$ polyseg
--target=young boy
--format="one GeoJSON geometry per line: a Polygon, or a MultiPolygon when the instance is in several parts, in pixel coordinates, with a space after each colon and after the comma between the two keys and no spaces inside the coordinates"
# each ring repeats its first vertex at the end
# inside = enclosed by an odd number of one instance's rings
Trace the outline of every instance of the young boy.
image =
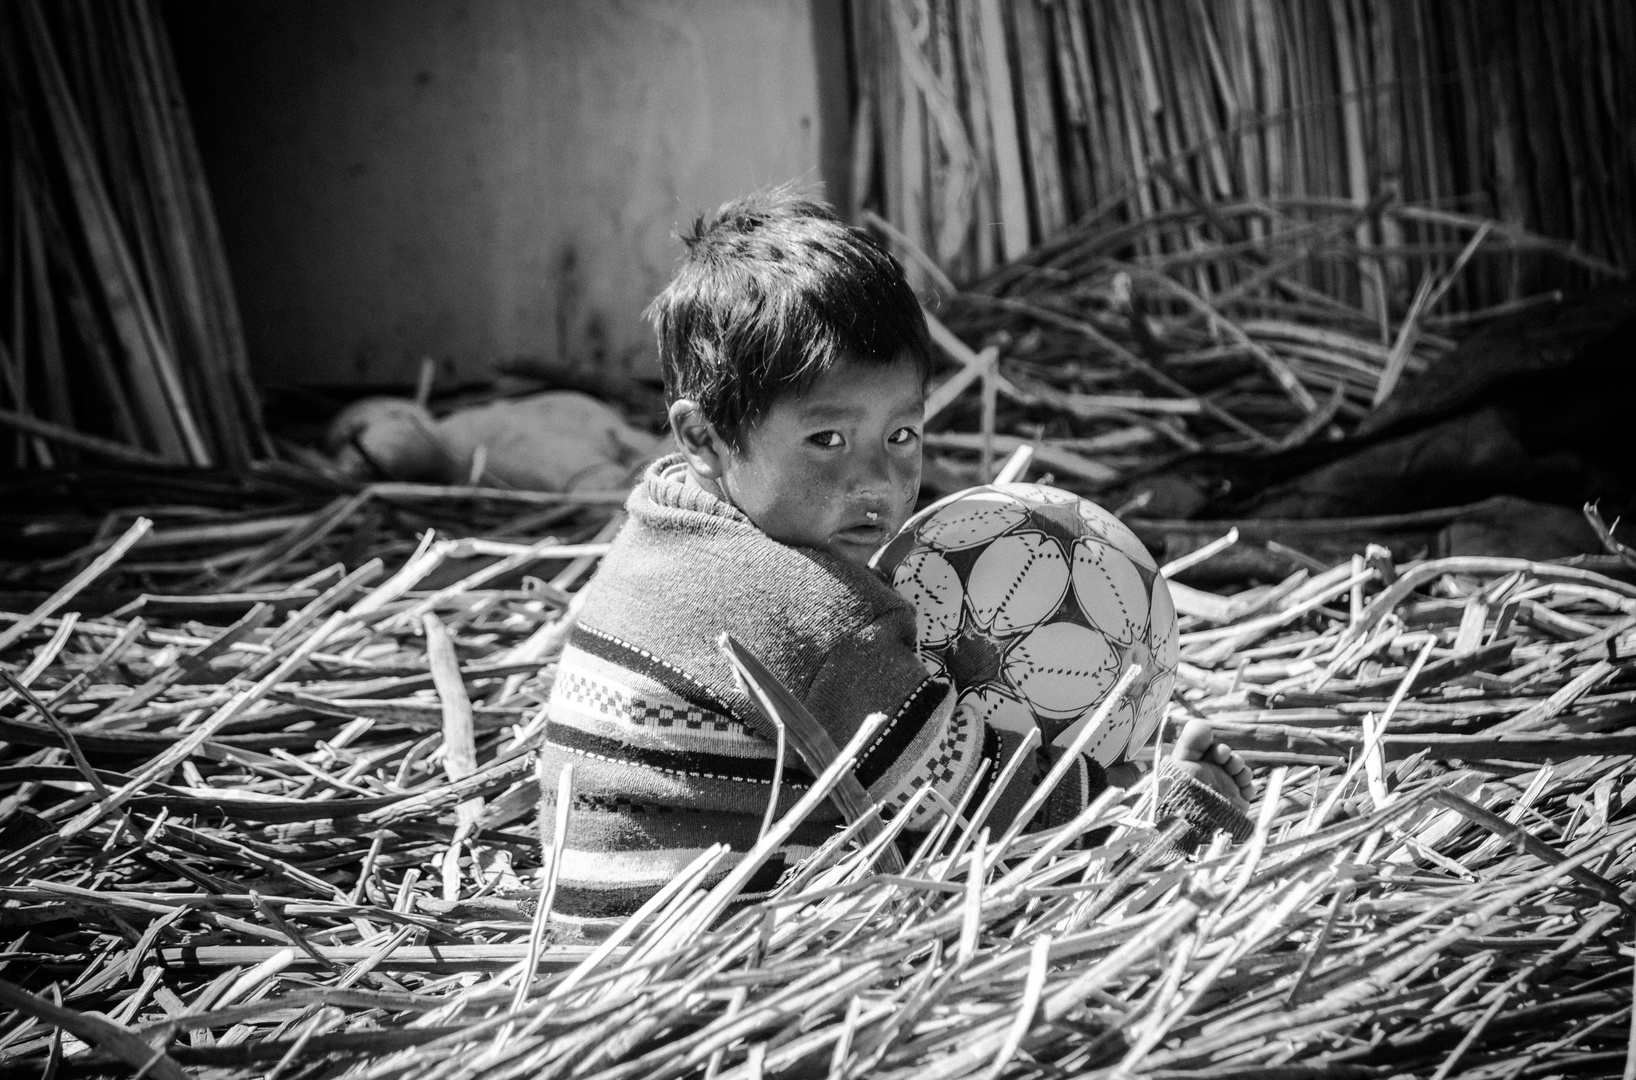
{"type": "MultiPolygon", "coordinates": [[[[562,915],[596,920],[628,914],[711,843],[727,842],[735,854],[754,846],[770,795],[776,735],[738,685],[716,642],[724,629],[755,653],[842,746],[871,712],[891,718],[856,764],[856,776],[881,806],[896,809],[925,784],[956,804],[972,783],[989,784],[1019,740],[954,708],[952,689],[929,676],[915,652],[915,613],[866,563],[913,511],[920,482],[923,403],[932,363],[924,316],[897,263],[875,239],[786,188],[731,202],[682,238],[687,250],[675,278],[651,306],[678,453],[651,465],[628,500],[629,517],[591,582],[553,685],[542,757],[542,828],[549,829],[558,771],[574,763],[574,798],[555,904],[562,915]]],[[[1172,787],[1191,798],[1188,818],[1245,832],[1249,771],[1205,726],[1192,728],[1177,746],[1182,764],[1172,787]]],[[[1052,794],[1035,825],[1061,824],[1080,811],[1109,781],[1097,763],[1084,757],[1052,794]]],[[[805,824],[745,890],[760,894],[832,832],[840,818],[828,807],[805,824]]],[[[1061,751],[1039,750],[999,799],[990,823],[1003,829],[1061,751]]],[[[796,800],[813,777],[787,760],[779,809],[796,800]]]]}

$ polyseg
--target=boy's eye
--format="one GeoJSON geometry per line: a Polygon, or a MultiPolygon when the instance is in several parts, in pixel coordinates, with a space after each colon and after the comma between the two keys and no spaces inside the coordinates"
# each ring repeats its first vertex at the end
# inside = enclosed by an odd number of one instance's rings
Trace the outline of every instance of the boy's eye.
{"type": "Polygon", "coordinates": [[[895,431],[888,437],[888,442],[893,445],[907,445],[919,438],[919,434],[914,428],[906,426],[895,431]]]}
{"type": "Polygon", "coordinates": [[[821,431],[808,436],[808,441],[814,445],[826,448],[837,448],[843,445],[844,439],[838,431],[821,431]]]}

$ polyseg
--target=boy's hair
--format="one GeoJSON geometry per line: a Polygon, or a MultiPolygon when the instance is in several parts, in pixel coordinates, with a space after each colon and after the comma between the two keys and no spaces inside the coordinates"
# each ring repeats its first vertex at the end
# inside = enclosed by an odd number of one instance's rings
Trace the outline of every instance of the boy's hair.
{"type": "Polygon", "coordinates": [[[864,230],[845,224],[825,205],[784,184],[724,204],[713,216],[698,215],[690,232],[678,235],[686,250],[672,281],[645,312],[655,327],[667,400],[692,399],[733,449],[742,449],[742,437],[782,395],[803,395],[820,376],[846,361],[885,365],[907,355],[926,382],[933,363],[924,316],[900,266],[879,241],[864,230]]]}

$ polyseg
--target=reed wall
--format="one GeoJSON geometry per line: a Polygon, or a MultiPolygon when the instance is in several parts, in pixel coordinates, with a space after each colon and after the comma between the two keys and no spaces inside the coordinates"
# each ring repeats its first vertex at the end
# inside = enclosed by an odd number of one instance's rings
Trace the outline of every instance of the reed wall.
{"type": "MultiPolygon", "coordinates": [[[[1256,230],[1299,226],[1303,200],[1400,201],[1506,222],[1563,241],[1602,262],[1628,267],[1636,248],[1636,8],[1624,0],[1512,0],[1013,0],[854,0],[851,7],[856,106],[852,167],[853,209],[876,211],[955,280],[968,283],[1081,222],[1124,222],[1217,202],[1268,200],[1282,213],[1256,230]]],[[[1378,215],[1358,228],[1358,244],[1393,249],[1378,266],[1388,304],[1401,311],[1412,301],[1416,257],[1446,257],[1460,248],[1447,222],[1411,224],[1378,215]]],[[[1477,265],[1453,301],[1468,307],[1495,303],[1545,286],[1585,284],[1594,270],[1569,271],[1533,256],[1501,251],[1477,265]]],[[[1310,269],[1366,303],[1372,270],[1354,264],[1310,269]]],[[[1156,238],[1157,251],[1182,250],[1223,240],[1195,223],[1156,238]]]]}

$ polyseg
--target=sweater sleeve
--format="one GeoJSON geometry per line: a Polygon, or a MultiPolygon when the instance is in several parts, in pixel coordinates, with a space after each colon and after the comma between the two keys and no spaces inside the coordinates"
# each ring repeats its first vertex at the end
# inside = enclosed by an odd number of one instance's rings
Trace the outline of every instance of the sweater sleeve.
{"type": "MultiPolygon", "coordinates": [[[[1102,766],[1092,757],[1081,754],[1027,826],[1030,831],[1058,826],[1069,822],[1107,788],[1108,781],[1102,766]]],[[[996,802],[988,821],[992,833],[1008,828],[1024,805],[1044,783],[1066,751],[1059,746],[1041,746],[1032,750],[996,802]]],[[[996,750],[990,773],[985,776],[985,783],[991,783],[1019,749],[1025,735],[1005,729],[989,728],[996,750]]]]}
{"type": "MultiPolygon", "coordinates": [[[[951,804],[958,804],[971,784],[981,785],[968,801],[968,811],[981,803],[1023,742],[1022,733],[987,725],[969,709],[956,705],[956,691],[947,683],[928,674],[915,649],[913,623],[900,612],[889,612],[839,642],[821,664],[803,699],[838,746],[847,744],[866,715],[882,711],[889,718],[858,761],[857,776],[879,804],[894,809],[904,806],[919,788],[930,785],[951,804]]],[[[1240,843],[1254,831],[1246,815],[1217,793],[1166,763],[1160,776],[1168,786],[1158,809],[1161,820],[1183,820],[1187,825],[1176,846],[1191,853],[1221,829],[1240,843]]],[[[1027,826],[1032,830],[1067,824],[1109,785],[1105,771],[1093,758],[1081,754],[1027,826]]],[[[1046,746],[1033,749],[998,797],[986,824],[996,833],[1009,827],[1061,758],[1064,748],[1046,746]]],[[[924,801],[908,828],[926,828],[936,819],[937,805],[924,801]]]]}
{"type": "MultiPolygon", "coordinates": [[[[956,707],[956,692],[946,681],[930,676],[915,650],[913,617],[894,610],[839,643],[821,665],[803,700],[838,745],[845,745],[865,717],[879,711],[889,717],[858,761],[857,776],[880,805],[894,809],[904,806],[920,787],[931,786],[951,804],[958,804],[973,783],[982,785],[969,800],[970,809],[979,804],[1022,742],[1021,734],[988,726],[969,708],[956,707]]],[[[1084,756],[1066,774],[1030,826],[1037,829],[1072,820],[1108,783],[1097,762],[1084,756]]],[[[989,820],[991,828],[1004,829],[1043,781],[1062,753],[1060,747],[1035,748],[999,797],[989,820]]],[[[938,806],[926,800],[908,828],[926,828],[936,818],[938,806]]]]}

